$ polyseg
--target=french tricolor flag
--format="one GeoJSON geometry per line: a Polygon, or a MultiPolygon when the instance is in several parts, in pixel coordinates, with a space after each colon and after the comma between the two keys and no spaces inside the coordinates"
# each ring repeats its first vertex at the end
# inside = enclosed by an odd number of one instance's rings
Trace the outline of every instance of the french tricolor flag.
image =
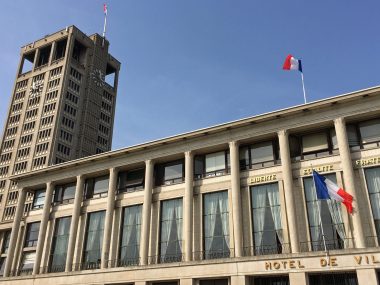
{"type": "Polygon", "coordinates": [[[299,70],[302,74],[302,67],[301,60],[297,59],[290,54],[286,57],[283,67],[284,70],[299,70]]]}
{"type": "Polygon", "coordinates": [[[107,15],[108,9],[107,8],[107,4],[104,3],[103,6],[104,14],[107,15]]]}
{"type": "Polygon", "coordinates": [[[330,180],[319,174],[315,171],[313,169],[313,176],[317,194],[317,198],[323,200],[330,199],[338,201],[342,203],[346,206],[348,212],[351,214],[353,210],[352,204],[353,198],[349,193],[345,192],[345,191],[330,180]]]}

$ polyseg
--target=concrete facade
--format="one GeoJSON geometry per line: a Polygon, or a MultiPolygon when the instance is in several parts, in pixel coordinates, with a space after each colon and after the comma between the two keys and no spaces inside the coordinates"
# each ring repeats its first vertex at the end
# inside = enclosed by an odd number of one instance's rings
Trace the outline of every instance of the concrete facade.
{"type": "MultiPolygon", "coordinates": [[[[111,150],[114,116],[120,63],[108,53],[109,42],[97,34],[87,36],[73,25],[64,29],[28,44],[21,48],[20,61],[1,142],[0,155],[0,220],[4,223],[11,222],[14,218],[19,192],[18,183],[12,183],[8,178],[12,175],[44,168],[50,165],[57,164],[74,159],[111,150]]],[[[29,211],[33,201],[33,196],[29,194],[24,209],[25,213],[29,211]]]]}
{"type": "MultiPolygon", "coordinates": [[[[22,190],[12,228],[4,224],[0,228],[2,238],[1,247],[8,242],[5,252],[1,254],[4,264],[2,284],[193,284],[274,284],[273,278],[285,279],[280,284],[303,285],[318,284],[315,278],[354,278],[353,284],[366,285],[379,283],[380,257],[378,220],[376,206],[380,200],[372,194],[380,191],[379,186],[367,179],[380,179],[372,173],[380,173],[380,86],[335,97],[139,145],[71,161],[11,177],[22,190]],[[342,204],[338,204],[340,226],[330,217],[333,239],[322,245],[320,236],[315,240],[315,222],[308,213],[314,202],[308,197],[312,168],[332,179],[354,197],[354,212],[350,215],[342,204]],[[258,229],[260,211],[254,207],[257,192],[270,184],[278,191],[277,221],[272,211],[266,218],[264,227],[270,224],[276,240],[272,247],[263,240],[265,228],[258,229]],[[141,206],[141,218],[132,223],[140,234],[140,240],[136,239],[138,255],[134,262],[122,258],[128,224],[125,212],[135,206],[141,206]],[[52,270],[57,223],[63,217],[71,217],[71,221],[64,264],[52,270]],[[104,219],[96,228],[102,237],[99,241],[98,259],[88,262],[89,237],[95,213],[104,219]],[[21,210],[28,194],[40,189],[46,189],[44,206],[23,216],[21,210]],[[175,254],[169,255],[162,250],[171,242],[164,243],[166,219],[171,221],[170,232],[175,231],[177,240],[181,245],[175,254]],[[49,202],[52,184],[55,188],[55,196],[62,185],[75,185],[75,197],[65,201],[49,202]],[[27,245],[30,225],[37,223],[46,233],[38,232],[38,239],[27,245]],[[220,246],[215,242],[217,228],[222,232],[224,248],[219,252],[208,249],[211,232],[211,246],[220,246]],[[100,192],[89,193],[92,183],[99,177],[108,182],[107,187],[100,192]],[[25,271],[25,256],[35,252],[38,257],[25,271]],[[164,218],[168,201],[180,202],[168,217],[164,218]],[[208,204],[216,195],[227,197],[224,203],[208,204]],[[260,160],[268,150],[267,145],[272,146],[271,159],[260,160]],[[210,220],[208,215],[215,215],[212,232],[207,227],[210,220]],[[354,141],[354,128],[361,135],[354,141]],[[127,183],[122,188],[125,172],[127,183]]],[[[326,220],[332,212],[320,204],[322,227],[327,230],[326,220]]],[[[258,206],[274,207],[267,201],[258,206]]]]}

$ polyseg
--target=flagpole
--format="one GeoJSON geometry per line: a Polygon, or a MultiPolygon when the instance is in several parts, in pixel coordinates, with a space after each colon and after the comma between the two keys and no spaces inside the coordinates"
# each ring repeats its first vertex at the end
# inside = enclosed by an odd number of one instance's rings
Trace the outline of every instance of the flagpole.
{"type": "Polygon", "coordinates": [[[304,78],[302,70],[301,73],[302,85],[303,89],[304,101],[305,105],[307,103],[306,96],[305,88],[304,83],[304,78]]]}
{"type": "Polygon", "coordinates": [[[323,242],[325,251],[327,257],[328,251],[327,253],[327,248],[326,243],[325,236],[323,228],[322,218],[321,217],[320,202],[321,202],[318,198],[317,192],[317,188],[315,182],[314,175],[312,175],[313,179],[314,185],[315,190],[316,198],[318,213],[320,221],[320,225],[321,229],[323,242]]]}
{"type": "Polygon", "coordinates": [[[104,4],[104,24],[102,38],[103,36],[102,45],[103,47],[104,45],[106,30],[107,20],[108,6],[107,8],[106,4],[104,4]]]}

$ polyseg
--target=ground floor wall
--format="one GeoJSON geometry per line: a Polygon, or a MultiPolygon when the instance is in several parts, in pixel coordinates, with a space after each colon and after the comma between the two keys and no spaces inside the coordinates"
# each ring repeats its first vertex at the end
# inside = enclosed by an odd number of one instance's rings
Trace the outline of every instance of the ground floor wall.
{"type": "MultiPolygon", "coordinates": [[[[45,274],[30,276],[11,277],[0,279],[0,284],[9,285],[48,285],[52,284],[69,285],[77,284],[86,285],[133,285],[157,285],[161,284],[192,285],[214,284],[243,285],[256,285],[255,278],[285,276],[289,285],[314,285],[309,282],[311,276],[339,273],[339,277],[350,273],[356,275],[358,285],[372,285],[379,284],[380,260],[380,248],[356,250],[343,251],[310,253],[263,256],[208,260],[197,262],[187,262],[133,267],[113,268],[101,270],[90,270],[67,273],[45,274]],[[221,280],[221,283],[211,281],[217,279],[221,280]]],[[[272,283],[263,283],[259,285],[272,283]]]]}

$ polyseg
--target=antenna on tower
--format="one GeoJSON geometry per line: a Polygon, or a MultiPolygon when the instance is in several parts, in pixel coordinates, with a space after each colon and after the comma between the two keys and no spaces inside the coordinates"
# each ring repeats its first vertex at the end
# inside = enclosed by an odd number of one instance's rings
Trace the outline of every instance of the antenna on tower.
{"type": "Polygon", "coordinates": [[[104,16],[104,22],[103,35],[102,33],[103,38],[102,42],[102,46],[104,46],[105,35],[106,33],[107,17],[108,8],[106,3],[103,4],[104,16]]]}

